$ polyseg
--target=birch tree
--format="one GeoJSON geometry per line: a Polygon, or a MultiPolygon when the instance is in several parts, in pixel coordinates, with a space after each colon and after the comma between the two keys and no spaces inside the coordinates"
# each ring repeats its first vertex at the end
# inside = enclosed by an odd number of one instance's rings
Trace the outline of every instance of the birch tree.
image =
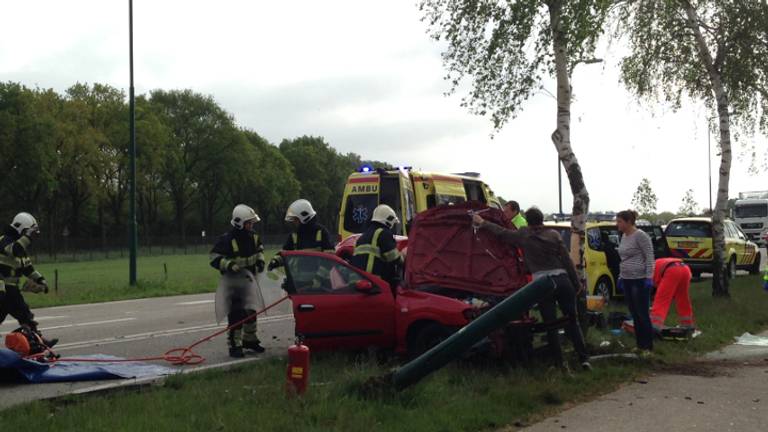
{"type": "Polygon", "coordinates": [[[643,217],[649,217],[656,212],[658,199],[648,179],[644,177],[633,195],[632,204],[635,210],[643,217]]]}
{"type": "Polygon", "coordinates": [[[727,210],[732,153],[732,125],[745,131],[768,131],[768,5],[766,0],[635,0],[623,2],[618,9],[618,33],[629,37],[630,54],[622,60],[622,80],[641,99],[662,100],[679,109],[684,98],[700,101],[716,116],[721,154],[716,204],[713,213],[714,262],[713,295],[728,297],[729,293],[726,266],[723,221],[727,210]]]}
{"type": "Polygon", "coordinates": [[[579,248],[579,271],[584,275],[583,249],[585,228],[589,205],[589,196],[578,160],[571,146],[571,106],[572,98],[571,75],[575,66],[580,63],[598,61],[592,58],[596,42],[602,33],[606,16],[612,1],[597,0],[512,0],[501,2],[493,0],[421,0],[420,7],[432,38],[447,43],[447,49],[442,53],[444,65],[448,71],[446,78],[452,85],[451,92],[456,92],[465,80],[471,80],[471,88],[461,103],[475,114],[489,116],[496,130],[500,129],[520,111],[525,101],[541,89],[546,79],[555,78],[557,106],[553,118],[555,126],[551,139],[567,175],[573,196],[572,229],[579,248]]]}

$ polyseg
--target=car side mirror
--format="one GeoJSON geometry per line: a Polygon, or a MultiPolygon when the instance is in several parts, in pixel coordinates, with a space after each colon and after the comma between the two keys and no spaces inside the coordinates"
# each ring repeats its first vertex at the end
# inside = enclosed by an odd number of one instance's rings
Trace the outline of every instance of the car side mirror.
{"type": "Polygon", "coordinates": [[[372,282],[368,280],[364,279],[362,280],[358,280],[355,284],[355,290],[362,293],[369,294],[374,294],[375,292],[374,286],[372,282]]]}

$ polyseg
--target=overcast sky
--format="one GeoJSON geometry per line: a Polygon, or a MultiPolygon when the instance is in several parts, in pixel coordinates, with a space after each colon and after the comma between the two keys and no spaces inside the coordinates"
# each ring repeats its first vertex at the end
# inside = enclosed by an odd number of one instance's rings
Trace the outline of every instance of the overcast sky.
{"type": "MultiPolygon", "coordinates": [[[[157,88],[174,89],[188,88],[213,96],[242,125],[253,129],[273,142],[302,135],[320,135],[341,152],[355,152],[370,158],[437,172],[478,171],[502,197],[519,200],[522,206],[538,205],[546,211],[557,211],[556,151],[549,138],[555,124],[555,100],[543,93],[526,102],[522,113],[493,138],[490,120],[472,115],[459,106],[460,96],[444,97],[447,86],[440,57],[441,46],[428,37],[414,0],[378,1],[356,0],[256,1],[134,0],[135,74],[137,95],[157,88]]],[[[614,59],[607,52],[605,65],[580,66],[575,72],[572,135],[573,146],[583,168],[594,210],[617,210],[628,207],[640,179],[648,176],[659,198],[659,210],[677,210],[686,190],[692,188],[700,205],[708,208],[706,111],[693,105],[676,114],[662,107],[640,106],[619,84],[614,59]]],[[[10,81],[62,91],[75,82],[102,82],[128,91],[128,0],[57,0],[3,1],[0,31],[0,81],[10,81]]],[[[749,174],[749,158],[736,158],[731,175],[731,195],[744,190],[768,189],[768,176],[749,174]]],[[[764,150],[766,138],[742,141],[739,150],[755,144],[764,150]]],[[[713,140],[713,189],[717,190],[717,158],[713,140]]],[[[564,177],[565,209],[570,209],[570,194],[564,177]]]]}

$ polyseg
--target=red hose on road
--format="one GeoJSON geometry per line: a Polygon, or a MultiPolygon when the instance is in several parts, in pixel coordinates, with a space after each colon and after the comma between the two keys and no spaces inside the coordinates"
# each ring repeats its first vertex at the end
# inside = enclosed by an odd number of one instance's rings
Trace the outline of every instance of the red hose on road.
{"type": "Polygon", "coordinates": [[[110,363],[133,362],[158,361],[165,361],[173,365],[197,365],[203,363],[206,359],[192,350],[201,344],[209,341],[233,328],[240,326],[287,300],[289,296],[284,297],[238,322],[197,341],[187,347],[174,348],[159,356],[123,359],[104,359],[82,358],[57,358],[56,354],[50,349],[40,353],[24,357],[25,359],[36,360],[43,358],[46,362],[54,364],[61,361],[74,362],[110,363]]]}

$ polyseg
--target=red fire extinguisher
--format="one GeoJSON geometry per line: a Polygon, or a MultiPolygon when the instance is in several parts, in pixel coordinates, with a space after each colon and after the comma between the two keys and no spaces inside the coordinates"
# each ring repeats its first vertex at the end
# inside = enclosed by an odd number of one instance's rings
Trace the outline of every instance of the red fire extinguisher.
{"type": "Polygon", "coordinates": [[[288,348],[288,356],[287,379],[286,387],[289,394],[293,394],[300,395],[304,394],[307,388],[309,379],[310,355],[310,348],[303,344],[303,337],[297,336],[295,344],[288,348]]]}

